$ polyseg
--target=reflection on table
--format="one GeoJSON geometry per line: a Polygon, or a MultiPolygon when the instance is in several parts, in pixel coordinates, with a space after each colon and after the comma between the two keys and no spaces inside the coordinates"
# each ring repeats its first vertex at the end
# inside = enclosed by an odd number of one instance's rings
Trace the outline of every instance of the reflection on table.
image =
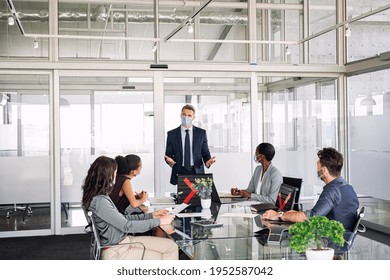
{"type": "MultiPolygon", "coordinates": [[[[278,245],[269,245],[264,243],[256,237],[245,237],[241,238],[228,238],[214,239],[192,240],[182,240],[176,241],[179,247],[190,259],[197,260],[306,260],[305,254],[299,254],[288,247],[288,240],[283,241],[278,245]]],[[[355,240],[354,246],[347,252],[336,252],[335,259],[346,260],[386,260],[390,259],[390,246],[384,244],[368,238],[358,235],[355,240]]]]}
{"type": "MultiPolygon", "coordinates": [[[[250,206],[237,204],[213,204],[210,210],[199,207],[187,208],[184,213],[175,218],[173,225],[167,227],[166,231],[169,235],[169,237],[175,240],[179,247],[190,259],[203,260],[260,260],[264,259],[271,260],[297,260],[306,259],[305,253],[299,254],[289,248],[288,229],[292,224],[272,224],[262,221],[259,215],[253,213],[250,206]],[[270,243],[267,239],[269,230],[281,233],[279,242],[270,243]],[[213,221],[218,225],[212,226],[213,221]]],[[[367,259],[371,260],[382,259],[390,259],[390,246],[384,244],[363,236],[358,235],[355,240],[353,247],[347,252],[336,252],[336,259],[355,259],[360,260],[367,259]]]]}
{"type": "Polygon", "coordinates": [[[261,224],[258,226],[253,219],[259,215],[252,213],[250,206],[242,206],[238,204],[212,204],[211,209],[203,209],[200,207],[188,207],[174,219],[174,226],[176,230],[175,234],[169,236],[175,240],[192,239],[236,238],[241,237],[249,237],[253,236],[253,233],[263,228],[261,224]],[[210,225],[199,226],[198,223],[210,222],[210,225]],[[216,225],[212,226],[213,221],[216,225]]]}
{"type": "Polygon", "coordinates": [[[292,250],[288,246],[288,242],[283,244],[283,242],[278,246],[270,246],[262,244],[256,237],[241,237],[237,238],[224,238],[214,239],[192,240],[180,240],[176,242],[181,249],[190,259],[201,260],[274,260],[305,259],[305,254],[299,254],[292,250]]]}

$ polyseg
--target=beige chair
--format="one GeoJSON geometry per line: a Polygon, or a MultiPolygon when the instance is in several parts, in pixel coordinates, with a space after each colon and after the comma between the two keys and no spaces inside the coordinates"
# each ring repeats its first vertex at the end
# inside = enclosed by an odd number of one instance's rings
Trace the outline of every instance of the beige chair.
{"type": "Polygon", "coordinates": [[[141,261],[144,257],[145,251],[145,247],[143,243],[139,242],[122,243],[117,245],[102,246],[100,240],[100,238],[98,230],[96,227],[95,222],[93,218],[92,213],[90,210],[88,213],[89,224],[92,230],[93,236],[92,234],[90,252],[91,259],[98,260],[102,259],[101,258],[101,251],[105,248],[107,248],[115,246],[122,246],[126,245],[135,244],[141,245],[143,249],[143,254],[142,252],[141,261]]]}

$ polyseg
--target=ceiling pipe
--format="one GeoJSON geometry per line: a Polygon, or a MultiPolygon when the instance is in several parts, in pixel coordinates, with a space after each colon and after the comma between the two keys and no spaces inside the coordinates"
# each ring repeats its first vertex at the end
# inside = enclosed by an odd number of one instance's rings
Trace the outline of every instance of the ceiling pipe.
{"type": "MultiPolygon", "coordinates": [[[[165,0],[160,3],[160,8],[165,7],[174,7],[179,8],[183,7],[187,8],[194,8],[198,7],[202,5],[204,1],[185,1],[181,0],[171,1],[165,1],[165,0]]],[[[262,9],[274,9],[297,10],[302,10],[304,5],[300,4],[296,4],[266,3],[257,3],[255,8],[262,9]]],[[[130,5],[136,7],[152,7],[154,0],[141,0],[143,1],[135,0],[114,0],[109,2],[109,4],[115,4],[130,5]]],[[[217,8],[246,9],[247,5],[246,3],[234,2],[221,2],[220,1],[211,3],[210,7],[217,8]]],[[[314,5],[311,7],[315,7],[320,10],[335,10],[334,6],[330,5],[314,5]]],[[[80,4],[80,0],[61,0],[61,3],[67,3],[80,4]]],[[[106,0],[94,0],[90,2],[92,2],[95,4],[99,4],[106,5],[108,1],[106,0]]],[[[31,0],[28,2],[40,2],[47,3],[47,0],[31,0]]]]}
{"type": "MultiPolygon", "coordinates": [[[[76,39],[99,40],[107,40],[130,41],[143,41],[160,42],[165,40],[162,38],[140,37],[120,37],[112,36],[108,37],[102,36],[78,35],[62,35],[40,34],[25,34],[25,37],[38,38],[48,38],[71,39],[76,39]]],[[[227,39],[222,40],[216,39],[170,39],[169,42],[186,42],[209,43],[221,43],[244,44],[253,44],[251,43],[260,44],[280,44],[291,45],[298,44],[298,41],[288,41],[254,40],[225,40],[227,39]]]]}
{"type": "MultiPolygon", "coordinates": [[[[201,24],[236,25],[243,25],[247,24],[247,13],[243,12],[238,13],[236,12],[203,12],[198,16],[201,24]]],[[[48,22],[49,14],[47,10],[33,11],[24,10],[24,11],[18,13],[20,19],[24,22],[48,22]]],[[[88,13],[83,11],[59,11],[58,16],[58,22],[85,22],[88,18],[88,13]]],[[[153,11],[128,11],[127,21],[133,23],[138,23],[142,24],[146,22],[154,23],[154,15],[153,11]]],[[[189,13],[183,12],[164,12],[160,11],[159,16],[159,23],[175,23],[179,24],[187,19],[189,13]]],[[[119,11],[116,9],[112,9],[112,16],[115,23],[126,23],[126,11],[119,11]]],[[[91,13],[91,21],[99,22],[101,17],[96,13],[91,13]]],[[[9,14],[0,14],[0,21],[7,21],[9,14]]]]}

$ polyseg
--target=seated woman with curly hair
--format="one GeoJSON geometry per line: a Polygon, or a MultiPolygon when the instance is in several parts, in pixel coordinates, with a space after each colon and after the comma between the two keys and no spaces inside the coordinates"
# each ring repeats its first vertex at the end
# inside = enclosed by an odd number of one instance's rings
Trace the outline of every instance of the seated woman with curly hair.
{"type": "Polygon", "coordinates": [[[153,217],[153,213],[142,213],[134,215],[124,215],[120,213],[111,199],[108,194],[111,190],[115,180],[117,165],[114,159],[104,156],[100,156],[90,166],[82,187],[83,192],[82,197],[82,206],[85,212],[91,211],[99,234],[102,245],[112,245],[123,244],[123,246],[116,246],[110,247],[102,251],[102,259],[140,259],[143,252],[141,245],[125,244],[131,242],[140,242],[144,244],[146,250],[145,251],[144,259],[152,260],[167,259],[173,260],[178,259],[178,247],[172,240],[149,236],[132,236],[127,234],[134,233],[144,232],[161,225],[170,225],[175,216],[166,214],[158,217],[153,217]]]}

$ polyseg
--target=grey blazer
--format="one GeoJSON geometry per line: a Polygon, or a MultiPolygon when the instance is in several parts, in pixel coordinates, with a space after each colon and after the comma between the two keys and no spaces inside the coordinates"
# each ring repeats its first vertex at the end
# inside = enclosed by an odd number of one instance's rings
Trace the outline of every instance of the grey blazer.
{"type": "Polygon", "coordinates": [[[259,182],[260,184],[260,176],[263,168],[261,165],[257,166],[253,174],[248,186],[247,191],[251,192],[251,199],[254,200],[265,203],[269,203],[273,204],[276,203],[277,196],[281,185],[283,181],[283,177],[281,172],[271,164],[266,172],[263,177],[262,185],[261,186],[260,193],[257,193],[259,182]]]}
{"type": "Polygon", "coordinates": [[[102,245],[113,245],[117,244],[129,233],[138,233],[147,231],[155,227],[160,225],[160,218],[153,219],[152,213],[132,215],[124,215],[119,212],[108,195],[98,195],[93,197],[88,210],[91,211],[96,222],[96,226],[100,236],[102,245]]]}

